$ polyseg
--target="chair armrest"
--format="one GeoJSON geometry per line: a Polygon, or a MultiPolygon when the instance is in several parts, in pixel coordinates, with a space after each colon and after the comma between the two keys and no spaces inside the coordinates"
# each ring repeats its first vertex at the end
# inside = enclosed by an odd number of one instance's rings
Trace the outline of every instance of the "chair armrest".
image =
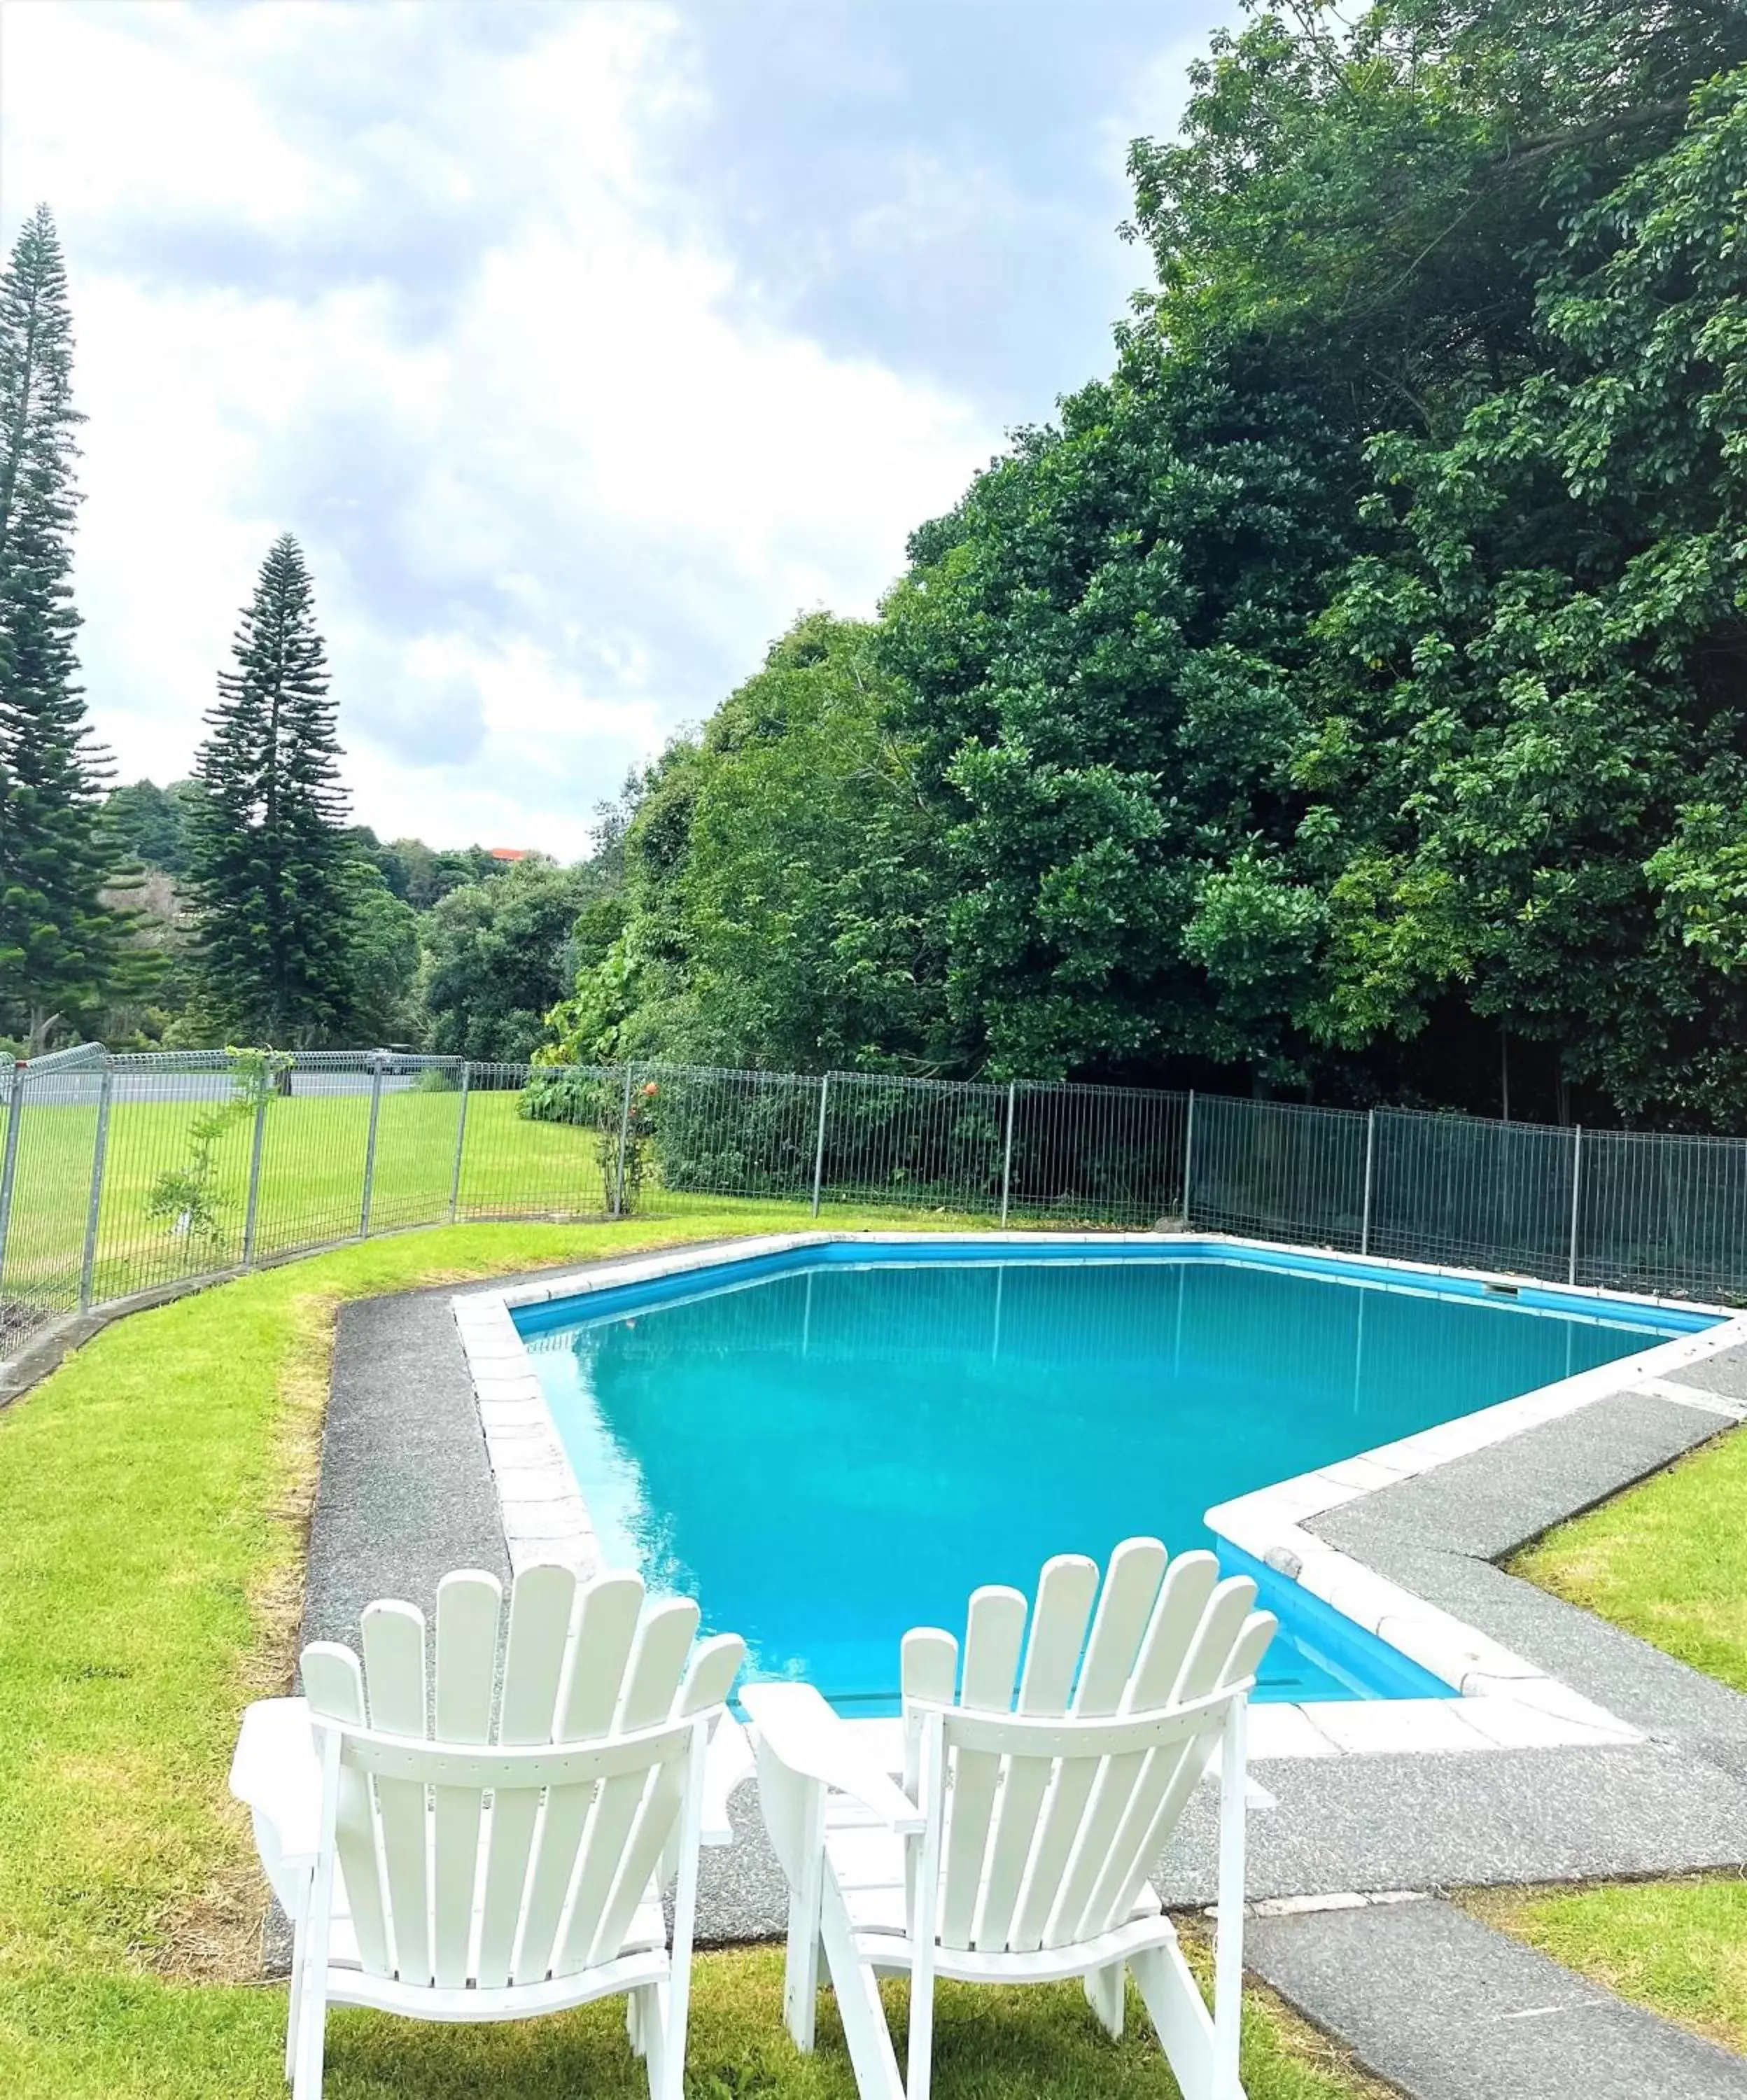
{"type": "Polygon", "coordinates": [[[885,1772],[879,1758],[861,1744],[850,1725],[836,1714],[813,1686],[798,1683],[774,1683],[745,1686],[739,1695],[765,1749],[791,1772],[853,1797],[900,1836],[918,1834],[925,1828],[925,1816],[885,1772]]]}
{"type": "Polygon", "coordinates": [[[280,1863],[289,1868],[314,1862],[318,1849],[320,1820],[320,1766],[315,1747],[307,1700],[287,1698],[254,1702],[245,1711],[229,1776],[230,1792],[253,1811],[258,1823],[270,1830],[280,1863]]]}
{"type": "Polygon", "coordinates": [[[745,1729],[730,1715],[723,1714],[711,1737],[705,1761],[703,1794],[702,1842],[707,1846],[726,1846],[735,1842],[729,1812],[730,1798],[736,1785],[755,1772],[753,1754],[745,1729]]]}

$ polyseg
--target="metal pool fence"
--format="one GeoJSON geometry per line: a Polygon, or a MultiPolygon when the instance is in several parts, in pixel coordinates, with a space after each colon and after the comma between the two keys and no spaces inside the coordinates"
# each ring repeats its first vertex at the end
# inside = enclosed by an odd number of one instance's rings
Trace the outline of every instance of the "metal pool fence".
{"type": "Polygon", "coordinates": [[[1553,1127],[1382,1109],[1370,1114],[1186,1093],[1072,1084],[951,1083],[862,1074],[810,1076],[666,1065],[545,1069],[374,1052],[301,1053],[279,1060],[219,1051],[117,1056],[84,1045],[0,1070],[0,1357],[55,1319],[137,1294],[377,1232],[453,1220],[682,1215],[688,1210],[801,1203],[824,1219],[839,1205],[960,1215],[993,1223],[1135,1229],[1167,1224],[1639,1290],[1747,1302],[1747,1140],[1553,1127]]]}

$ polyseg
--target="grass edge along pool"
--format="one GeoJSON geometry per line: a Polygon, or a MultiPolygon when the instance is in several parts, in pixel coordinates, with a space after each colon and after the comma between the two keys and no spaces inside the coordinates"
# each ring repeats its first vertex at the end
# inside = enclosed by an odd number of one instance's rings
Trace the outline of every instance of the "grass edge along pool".
{"type": "MultiPolygon", "coordinates": [[[[991,1524],[981,1462],[967,1470],[964,1423],[982,1425],[976,1452],[1036,1441],[1057,1426],[1110,1456],[1092,1462],[1094,1488],[1019,1467],[997,1497],[996,1524],[1046,1553],[1066,1546],[1102,1554],[1123,1533],[1158,1531],[1174,1550],[1212,1542],[1225,1573],[1248,1574],[1283,1625],[1260,1696],[1277,1699],[1451,1697],[1452,1688],[1299,1586],[1202,1531],[1205,1507],[1712,1323],[1716,1316],[1524,1283],[1502,1292],[1486,1280],[1225,1242],[1026,1238],[831,1240],[720,1259],[640,1281],[601,1286],[514,1311],[610,1558],[640,1566],[654,1587],[686,1590],[752,1639],[762,1674],[810,1674],[845,1712],[892,1711],[898,1625],[879,1629],[882,1581],[942,1557],[968,1590],[986,1579],[1031,1584],[991,1524]],[[861,1507],[862,1467],[877,1480],[888,1453],[854,1442],[858,1393],[862,1410],[910,1423],[893,1440],[916,1478],[885,1486],[883,1518],[861,1507]],[[845,1444],[842,1467],[773,1507],[770,1487],[816,1423],[820,1454],[845,1444]],[[832,1545],[861,1536],[861,1546],[810,1562],[795,1527],[836,1488],[844,1497],[832,1545]],[[809,1364],[783,1340],[804,1280],[810,1324],[818,1272],[836,1270],[809,1364]],[[1004,1286],[1010,1330],[996,1370],[970,1357],[942,1373],[939,1352],[980,1348],[979,1308],[990,1304],[999,1343],[1004,1286]],[[770,1539],[766,1557],[796,1570],[783,1608],[759,1613],[765,1583],[753,1535],[770,1539]],[[1352,1420],[1335,1401],[1353,1332],[1352,1420]],[[1175,1287],[1176,1352],[1163,1346],[1163,1311],[1175,1287]],[[1427,1381],[1420,1362],[1455,1345],[1451,1363],[1427,1381]],[[1371,1379],[1365,1405],[1385,1419],[1359,1420],[1361,1367],[1371,1379]],[[687,1467],[692,1443],[713,1449],[713,1467],[687,1467]],[[933,1378],[935,1410],[905,1414],[933,1378]],[[642,1312],[684,1308],[673,1321],[640,1321],[642,1312]],[[862,1321],[845,1336],[841,1312],[858,1304],[862,1321]],[[1284,1321],[1283,1331],[1258,1342],[1251,1330],[1284,1321]],[[1040,1432],[1011,1435],[1014,1415],[1040,1432]]],[[[952,1622],[964,1603],[941,1570],[924,1597],[912,1583],[906,1623],[952,1622]]]]}

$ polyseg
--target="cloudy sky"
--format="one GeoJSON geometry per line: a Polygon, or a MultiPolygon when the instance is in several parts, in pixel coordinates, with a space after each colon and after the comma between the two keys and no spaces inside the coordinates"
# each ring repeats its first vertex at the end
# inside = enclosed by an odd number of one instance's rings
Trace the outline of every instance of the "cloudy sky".
{"type": "Polygon", "coordinates": [[[1109,365],[1110,328],[1143,273],[1141,254],[1118,239],[1127,139],[1173,128],[1188,62],[1233,0],[720,0],[679,5],[282,0],[202,7],[151,0],[8,0],[0,11],[0,239],[43,198],[57,214],[72,280],[85,455],[77,580],[90,708],[124,779],[185,772],[239,607],[276,533],[297,532],[312,561],[358,816],[385,834],[583,851],[593,806],[679,724],[704,717],[802,607],[867,612],[901,565],[906,532],[949,505],[1012,425],[1047,418],[1057,395],[1109,365]]]}

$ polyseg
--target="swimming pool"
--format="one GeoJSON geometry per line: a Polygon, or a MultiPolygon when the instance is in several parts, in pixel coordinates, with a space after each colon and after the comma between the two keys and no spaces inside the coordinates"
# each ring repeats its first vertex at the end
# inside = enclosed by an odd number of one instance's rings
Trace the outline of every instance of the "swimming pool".
{"type": "MultiPolygon", "coordinates": [[[[1211,1505],[1707,1326],[1710,1315],[1600,1301],[1528,1286],[1506,1295],[1475,1279],[1416,1278],[1337,1259],[1127,1242],[1089,1255],[1083,1242],[990,1252],[923,1242],[815,1246],[518,1310],[514,1314],[609,1564],[637,1566],[655,1590],[696,1595],[708,1625],[745,1635],[752,1675],[805,1676],[849,1714],[895,1711],[898,1641],[913,1625],[960,1625],[970,1590],[997,1581],[1029,1590],[1051,1553],[1104,1555],[1124,1536],[1152,1533],[1177,1551],[1212,1542],[1202,1519],[1211,1505]]],[[[1222,1546],[1222,1561],[1256,1575],[1283,1626],[1264,1668],[1260,1698],[1301,1701],[1446,1696],[1445,1683],[1293,1585],[1222,1546]]]]}

